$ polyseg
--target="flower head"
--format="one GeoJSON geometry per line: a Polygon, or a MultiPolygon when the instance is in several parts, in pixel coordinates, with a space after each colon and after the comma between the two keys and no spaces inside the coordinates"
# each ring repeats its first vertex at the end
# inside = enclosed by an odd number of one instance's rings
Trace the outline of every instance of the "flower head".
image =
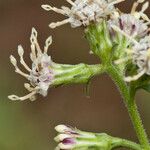
{"type": "Polygon", "coordinates": [[[99,22],[103,19],[105,18],[113,12],[115,11],[115,9],[114,5],[123,1],[125,0],[81,0],[75,0],[74,2],[71,0],[65,0],[69,3],[70,3],[72,7],[70,8],[63,6],[59,9],[55,7],[51,7],[50,5],[42,5],[42,8],[46,10],[46,11],[50,11],[51,10],[56,12],[57,13],[67,16],[68,18],[60,22],[52,23],[49,26],[52,28],[63,25],[63,24],[70,23],[73,28],[81,26],[87,26],[92,22],[98,23],[99,22]]]}
{"type": "Polygon", "coordinates": [[[147,24],[142,21],[144,20],[140,20],[136,18],[136,17],[131,14],[123,14],[118,17],[118,18],[110,20],[109,22],[109,26],[113,28],[113,29],[118,31],[121,32],[121,31],[124,32],[125,36],[132,37],[137,37],[135,38],[143,37],[148,32],[148,28],[147,24]]]}
{"type": "Polygon", "coordinates": [[[150,75],[150,35],[148,36],[147,36],[139,41],[139,44],[135,44],[132,48],[131,52],[130,53],[130,57],[134,65],[135,64],[138,68],[138,74],[130,77],[130,76],[125,78],[126,81],[128,82],[133,81],[138,79],[145,74],[150,75]]]}
{"type": "Polygon", "coordinates": [[[122,13],[114,12],[109,21],[108,22],[112,33],[112,30],[114,30],[118,32],[119,32],[125,36],[129,39],[142,37],[146,35],[148,31],[148,26],[150,22],[150,20],[146,14],[144,13],[147,8],[148,8],[149,4],[149,2],[145,2],[142,7],[141,11],[136,11],[137,8],[139,4],[144,2],[146,0],[138,0],[138,1],[134,3],[130,14],[126,14],[122,13]]]}
{"type": "Polygon", "coordinates": [[[147,36],[143,38],[138,42],[132,45],[130,49],[126,49],[126,54],[127,54],[125,58],[120,58],[120,59],[115,61],[115,64],[121,64],[121,63],[130,61],[135,65],[137,66],[138,70],[137,69],[138,74],[137,75],[129,76],[124,78],[126,82],[129,82],[137,80],[145,74],[150,75],[150,35],[147,36]]]}
{"type": "MultiPolygon", "coordinates": [[[[123,64],[128,64],[128,62],[132,62],[132,64],[137,66],[137,75],[130,76],[123,78],[126,80],[125,81],[129,82],[137,80],[142,76],[145,74],[150,75],[150,41],[149,28],[150,20],[146,14],[144,13],[148,7],[149,6],[149,2],[145,2],[145,0],[138,0],[138,1],[134,3],[130,14],[126,14],[115,12],[114,14],[108,22],[110,28],[110,32],[113,33],[113,37],[115,32],[118,34],[125,36],[128,42],[127,43],[125,48],[123,48],[123,55],[115,61],[115,64],[120,64],[125,63],[123,64]],[[144,3],[141,10],[137,12],[137,7],[142,3],[144,3]]],[[[122,45],[124,44],[123,42],[122,45]]]]}
{"type": "Polygon", "coordinates": [[[13,55],[10,56],[10,60],[11,62],[15,68],[15,72],[21,75],[27,79],[28,81],[29,79],[30,85],[29,83],[25,83],[24,85],[26,89],[30,92],[28,95],[21,97],[15,96],[17,95],[12,95],[8,96],[9,99],[14,100],[20,100],[22,101],[27,99],[34,100],[35,100],[35,95],[38,93],[46,97],[48,89],[52,82],[54,77],[54,73],[52,68],[53,64],[53,63],[50,56],[47,55],[47,53],[48,49],[52,42],[52,38],[51,36],[46,40],[44,49],[43,53],[38,43],[37,36],[37,32],[34,27],[33,29],[32,27],[31,39],[30,37],[31,45],[31,51],[30,56],[32,63],[32,67],[30,68],[26,63],[24,60],[23,55],[24,55],[24,51],[21,45],[18,46],[18,53],[20,57],[20,62],[24,68],[25,68],[28,73],[28,74],[20,70],[17,64],[17,61],[13,55]]]}

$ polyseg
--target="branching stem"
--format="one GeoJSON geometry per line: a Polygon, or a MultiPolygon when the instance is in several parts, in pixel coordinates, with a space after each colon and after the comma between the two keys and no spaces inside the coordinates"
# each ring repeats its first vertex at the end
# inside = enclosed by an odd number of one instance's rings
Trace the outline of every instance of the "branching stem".
{"type": "Polygon", "coordinates": [[[109,65],[109,68],[107,70],[108,74],[110,75],[112,79],[116,84],[122,96],[129,113],[131,120],[135,130],[140,143],[143,147],[144,149],[149,150],[150,148],[149,141],[147,135],[143,126],[141,118],[137,108],[135,100],[133,98],[130,93],[131,93],[130,89],[126,83],[123,79],[123,76],[119,74],[119,72],[113,65],[109,65]]]}

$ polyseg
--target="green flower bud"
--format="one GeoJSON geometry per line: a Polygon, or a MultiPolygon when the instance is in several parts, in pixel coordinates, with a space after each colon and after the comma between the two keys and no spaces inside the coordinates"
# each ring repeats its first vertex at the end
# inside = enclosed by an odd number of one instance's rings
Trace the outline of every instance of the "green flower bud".
{"type": "Polygon", "coordinates": [[[130,141],[119,138],[113,137],[108,135],[104,133],[99,133],[85,132],[69,126],[63,125],[59,125],[55,127],[55,129],[58,133],[58,134],[54,139],[57,143],[58,141],[58,147],[57,145],[56,150],[110,150],[115,148],[124,147],[125,147],[137,150],[142,150],[142,148],[140,145],[130,141]]]}
{"type": "Polygon", "coordinates": [[[73,128],[69,126],[62,125],[58,125],[55,129],[60,133],[55,137],[55,141],[59,143],[56,149],[59,150],[93,150],[97,149],[100,150],[110,150],[112,147],[112,138],[106,134],[105,133],[99,134],[87,132],[81,131],[75,128],[73,128]]]}

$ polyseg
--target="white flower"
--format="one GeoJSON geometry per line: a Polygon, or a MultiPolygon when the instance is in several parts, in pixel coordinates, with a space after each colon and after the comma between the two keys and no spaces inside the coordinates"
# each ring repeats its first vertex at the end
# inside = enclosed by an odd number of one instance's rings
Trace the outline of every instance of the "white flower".
{"type": "Polygon", "coordinates": [[[67,2],[71,4],[72,7],[70,8],[63,6],[59,9],[55,7],[51,7],[50,5],[42,5],[42,8],[46,10],[46,11],[50,11],[51,10],[68,17],[68,18],[60,22],[52,23],[49,26],[52,28],[56,28],[54,27],[60,26],[67,23],[70,23],[73,28],[78,27],[82,25],[84,26],[88,26],[91,22],[96,22],[94,23],[100,22],[100,20],[105,18],[113,12],[115,11],[115,9],[114,5],[123,1],[125,0],[75,0],[74,2],[71,0],[66,0],[67,2]]]}
{"type": "Polygon", "coordinates": [[[143,70],[145,67],[146,71],[146,74],[150,75],[150,35],[148,36],[147,36],[144,38],[140,40],[139,45],[135,45],[133,48],[133,56],[132,60],[133,58],[133,63],[137,65],[139,67],[139,71],[143,70]]]}
{"type": "Polygon", "coordinates": [[[138,68],[137,72],[139,73],[136,75],[126,77],[123,79],[127,82],[129,82],[137,80],[145,74],[150,75],[150,35],[148,36],[147,36],[141,39],[137,44],[133,44],[133,45],[130,49],[126,50],[127,54],[126,58],[122,58],[114,62],[117,64],[120,64],[125,61],[131,60],[133,64],[137,66],[138,68]]]}
{"type": "Polygon", "coordinates": [[[129,82],[132,81],[139,79],[141,76],[145,74],[150,75],[150,35],[148,36],[147,36],[144,38],[140,40],[139,44],[134,45],[132,49],[132,54],[131,52],[132,57],[131,57],[133,64],[137,65],[138,69],[138,74],[134,76],[130,77],[126,77],[125,80],[129,82]]]}
{"type": "MultiPolygon", "coordinates": [[[[136,10],[139,4],[144,2],[146,0],[138,0],[138,1],[134,3],[130,14],[122,14],[124,13],[119,14],[118,12],[114,12],[112,16],[111,14],[111,18],[108,22],[110,28],[118,32],[119,32],[125,36],[130,40],[135,43],[134,38],[137,38],[142,37],[146,35],[148,31],[148,25],[150,24],[150,20],[146,14],[144,14],[145,10],[148,8],[149,4],[149,2],[145,2],[142,7],[141,11],[137,12],[136,10]]],[[[112,30],[111,31],[112,33],[112,30]]]]}
{"type": "Polygon", "coordinates": [[[148,27],[144,21],[142,20],[137,19],[136,17],[131,14],[123,14],[118,17],[118,18],[110,20],[109,23],[110,27],[112,26],[114,29],[114,26],[120,27],[118,28],[123,31],[123,32],[129,36],[134,37],[140,37],[144,36],[147,32],[148,31],[148,27]]]}
{"type": "Polygon", "coordinates": [[[117,12],[114,13],[114,15],[112,15],[110,20],[108,22],[110,28],[112,28],[110,30],[114,35],[113,30],[123,35],[128,39],[129,43],[129,44],[126,50],[124,48],[124,50],[126,54],[123,58],[119,58],[119,59],[115,61],[115,64],[120,64],[124,62],[130,61],[135,65],[138,67],[137,74],[132,76],[125,77],[124,80],[127,82],[129,82],[137,80],[142,76],[145,74],[150,75],[150,35],[148,35],[149,29],[150,20],[146,14],[144,13],[147,8],[148,8],[149,4],[149,2],[145,2],[142,6],[142,8],[139,12],[137,11],[136,10],[139,4],[143,3],[146,0],[138,0],[138,1],[134,3],[130,14],[120,14],[117,12]]]}
{"type": "Polygon", "coordinates": [[[14,100],[20,100],[22,101],[27,99],[34,100],[35,100],[35,95],[38,93],[44,96],[46,96],[48,91],[48,89],[52,82],[54,77],[54,73],[52,68],[53,64],[53,63],[50,56],[47,55],[47,53],[48,49],[52,42],[52,38],[51,36],[46,40],[44,49],[43,53],[38,43],[37,36],[37,32],[34,27],[33,29],[32,27],[31,39],[30,37],[31,45],[31,50],[30,57],[32,61],[32,65],[31,70],[25,62],[23,57],[24,51],[21,45],[18,46],[18,53],[20,57],[20,62],[23,66],[29,73],[27,74],[21,71],[18,66],[17,63],[17,61],[14,56],[11,55],[10,58],[11,63],[14,65],[16,73],[17,73],[23,76],[29,80],[31,84],[25,83],[24,87],[30,92],[28,95],[21,97],[15,96],[17,95],[12,95],[8,96],[9,99],[14,100]]]}

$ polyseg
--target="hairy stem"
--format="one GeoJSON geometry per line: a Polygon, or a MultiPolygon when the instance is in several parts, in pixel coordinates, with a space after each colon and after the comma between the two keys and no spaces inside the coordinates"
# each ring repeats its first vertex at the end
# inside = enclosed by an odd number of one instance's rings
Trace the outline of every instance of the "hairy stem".
{"type": "Polygon", "coordinates": [[[143,149],[142,149],[141,145],[138,144],[134,142],[127,140],[119,138],[113,138],[113,142],[114,140],[112,147],[112,149],[123,147],[125,148],[129,148],[133,150],[145,150],[143,149]]]}
{"type": "Polygon", "coordinates": [[[130,94],[130,90],[129,88],[123,79],[123,76],[119,74],[119,71],[112,65],[110,65],[110,66],[107,70],[108,73],[116,84],[119,89],[120,92],[123,98],[127,108],[132,122],[138,138],[141,145],[147,150],[149,150],[150,149],[149,142],[147,135],[143,126],[141,118],[139,113],[135,102],[132,98],[130,94]]]}

